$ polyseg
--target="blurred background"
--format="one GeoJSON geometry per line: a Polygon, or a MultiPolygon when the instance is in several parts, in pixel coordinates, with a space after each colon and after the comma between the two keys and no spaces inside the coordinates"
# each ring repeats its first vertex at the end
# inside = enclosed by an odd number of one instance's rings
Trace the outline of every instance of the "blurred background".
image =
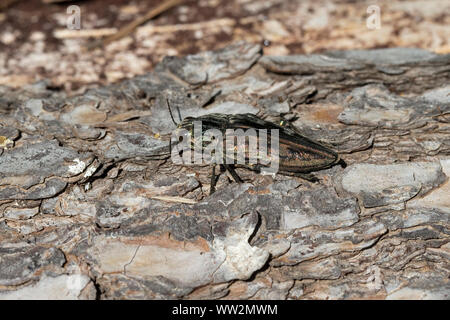
{"type": "Polygon", "coordinates": [[[337,1],[317,0],[187,0],[183,1],[103,0],[68,1],[64,0],[0,0],[0,85],[18,87],[48,78],[52,85],[76,94],[90,87],[114,82],[150,71],[166,55],[183,55],[218,49],[238,40],[264,44],[264,55],[283,55],[319,52],[336,49],[355,49],[393,47],[417,47],[440,53],[450,53],[450,0],[440,0],[337,1]],[[120,30],[133,22],[135,27],[122,34],[120,30]],[[114,41],[107,37],[117,37],[114,41]]]}

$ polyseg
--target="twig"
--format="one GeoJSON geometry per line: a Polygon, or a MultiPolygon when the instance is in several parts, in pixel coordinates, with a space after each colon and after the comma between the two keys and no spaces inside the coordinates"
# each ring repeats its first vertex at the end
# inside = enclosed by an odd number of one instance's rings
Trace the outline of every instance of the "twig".
{"type": "Polygon", "coordinates": [[[61,29],[55,30],[53,34],[55,38],[61,39],[84,38],[96,38],[108,36],[116,33],[118,29],[114,28],[101,28],[97,29],[89,29],[75,30],[61,29]]]}
{"type": "Polygon", "coordinates": [[[225,27],[232,27],[237,23],[233,19],[227,18],[223,18],[219,19],[216,19],[208,21],[204,21],[200,22],[183,24],[167,25],[159,25],[157,26],[153,25],[143,26],[138,28],[138,32],[145,32],[146,34],[159,33],[171,33],[181,31],[193,31],[205,29],[209,31],[214,30],[219,30],[225,27]]]}
{"type": "Polygon", "coordinates": [[[144,16],[140,17],[128,24],[122,28],[116,33],[110,36],[103,40],[96,41],[89,45],[88,44],[88,49],[92,49],[96,48],[100,46],[104,46],[121,38],[130,34],[140,25],[160,14],[163,12],[168,10],[184,1],[185,0],[167,0],[156,7],[147,12],[144,16]]]}
{"type": "Polygon", "coordinates": [[[169,196],[151,196],[150,198],[152,199],[164,201],[169,202],[173,202],[189,204],[195,204],[198,202],[196,201],[191,199],[179,197],[169,196]]]}

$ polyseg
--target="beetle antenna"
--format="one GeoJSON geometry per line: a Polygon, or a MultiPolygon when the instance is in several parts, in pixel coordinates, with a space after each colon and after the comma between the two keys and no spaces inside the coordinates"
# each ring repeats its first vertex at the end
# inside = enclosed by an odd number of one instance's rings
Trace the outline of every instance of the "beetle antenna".
{"type": "Polygon", "coordinates": [[[172,140],[170,136],[169,141],[169,155],[170,157],[172,153],[172,149],[171,140],[172,140]]]}
{"type": "MultiPolygon", "coordinates": [[[[170,106],[169,101],[166,97],[166,101],[170,115],[173,122],[177,127],[179,125],[175,122],[170,106]]],[[[179,114],[179,109],[178,112],[179,114]]]]}
{"type": "Polygon", "coordinates": [[[182,120],[180,110],[178,106],[177,107],[177,111],[180,123],[181,121],[182,123],[182,120]]]}

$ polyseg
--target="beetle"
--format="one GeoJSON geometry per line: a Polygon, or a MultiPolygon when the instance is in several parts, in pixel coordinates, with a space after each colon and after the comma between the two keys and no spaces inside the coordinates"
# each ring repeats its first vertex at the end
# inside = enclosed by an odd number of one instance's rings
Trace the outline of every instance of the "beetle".
{"type": "MultiPolygon", "coordinates": [[[[246,130],[250,129],[271,131],[265,138],[271,138],[275,129],[278,134],[278,144],[277,149],[278,155],[277,172],[284,175],[297,176],[310,181],[318,181],[310,172],[326,169],[338,164],[346,165],[338,154],[329,147],[302,135],[293,128],[272,123],[249,113],[243,114],[225,114],[213,113],[197,117],[186,117],[177,125],[174,120],[169,106],[170,115],[173,121],[177,126],[177,132],[184,130],[184,134],[177,136],[188,140],[187,148],[193,150],[198,147],[201,152],[213,141],[204,138],[206,133],[212,129],[220,132],[223,137],[229,137],[229,130],[246,130]],[[195,127],[197,123],[201,123],[201,136],[199,140],[195,133],[195,127]]],[[[225,147],[223,153],[219,156],[224,158],[220,165],[228,171],[236,182],[243,182],[234,169],[236,167],[243,167],[257,172],[261,172],[267,169],[268,158],[257,156],[257,163],[250,163],[249,139],[240,144],[235,144],[225,147]],[[244,149],[244,163],[235,164],[239,147],[244,149]]],[[[210,194],[215,191],[216,178],[215,169],[217,162],[212,163],[211,185],[210,194]]],[[[274,147],[273,143],[267,143],[271,156],[274,147]]],[[[257,133],[258,146],[261,142],[262,135],[257,133]]],[[[184,150],[175,149],[181,155],[184,150]]],[[[175,147],[181,140],[177,139],[175,147]]]]}

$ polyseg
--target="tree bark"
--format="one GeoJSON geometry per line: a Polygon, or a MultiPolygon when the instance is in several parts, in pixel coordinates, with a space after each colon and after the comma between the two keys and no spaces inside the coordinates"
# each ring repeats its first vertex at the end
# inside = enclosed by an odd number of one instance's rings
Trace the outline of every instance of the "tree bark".
{"type": "Polygon", "coordinates": [[[445,299],[449,298],[450,136],[450,55],[439,55],[418,49],[388,49],[332,52],[322,54],[276,57],[263,55],[261,46],[240,42],[223,49],[182,58],[167,58],[151,73],[73,96],[47,88],[45,81],[22,89],[0,88],[0,298],[23,297],[66,297],[82,299],[146,298],[221,299],[372,299],[428,298],[445,299]],[[245,183],[237,184],[224,172],[218,177],[215,194],[209,195],[209,166],[175,166],[168,157],[170,133],[175,129],[166,104],[168,100],[176,120],[178,109],[182,118],[210,113],[252,113],[273,122],[286,119],[305,136],[331,145],[347,163],[347,168],[337,166],[314,173],[320,182],[314,183],[293,177],[265,176],[243,169],[236,170],[245,183]]]}

